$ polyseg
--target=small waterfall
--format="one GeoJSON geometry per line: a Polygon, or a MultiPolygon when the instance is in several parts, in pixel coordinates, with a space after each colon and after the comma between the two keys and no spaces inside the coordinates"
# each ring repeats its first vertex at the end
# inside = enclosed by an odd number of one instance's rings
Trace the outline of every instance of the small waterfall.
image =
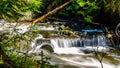
{"type": "Polygon", "coordinates": [[[79,47],[79,45],[83,46],[81,45],[82,43],[82,39],[78,38],[72,39],[58,38],[54,39],[52,39],[50,40],[52,45],[53,45],[54,48],[68,48],[75,47],[79,47]]]}
{"type": "Polygon", "coordinates": [[[37,38],[36,37],[31,46],[32,48],[33,46],[33,48],[30,53],[33,51],[34,52],[35,52],[41,48],[42,46],[47,45],[51,46],[53,49],[55,53],[62,54],[62,53],[69,54],[75,54],[84,53],[81,51],[88,51],[86,52],[91,51],[95,51],[93,50],[102,51],[107,51],[105,50],[109,48],[105,48],[108,47],[108,41],[104,35],[92,35],[94,36],[89,36],[77,38],[55,38],[45,39],[47,40],[44,39],[42,43],[36,43],[37,39],[39,41],[39,37],[41,38],[41,36],[39,36],[37,38]],[[48,42],[45,41],[50,41],[48,42]]]}
{"type": "Polygon", "coordinates": [[[60,38],[50,39],[51,43],[54,48],[65,48],[78,47],[82,47],[93,46],[91,47],[100,46],[107,46],[107,41],[108,41],[104,35],[99,35],[101,36],[96,36],[95,38],[95,36],[83,38],[60,38]]]}
{"type": "Polygon", "coordinates": [[[105,50],[107,46],[108,47],[107,43],[108,41],[104,35],[97,35],[99,36],[92,35],[94,36],[79,38],[58,38],[50,39],[51,45],[53,47],[55,52],[58,53],[69,53],[67,54],[71,53],[76,54],[81,53],[82,49],[83,50],[90,51],[88,50],[93,51],[94,50],[103,51],[104,48],[105,50]]]}
{"type": "MultiPolygon", "coordinates": [[[[36,42],[38,38],[39,41],[39,37],[42,38],[42,36],[39,36],[36,38],[35,39],[33,47],[36,45],[36,47],[28,52],[29,54],[33,53],[37,54],[38,51],[42,51],[40,49],[43,45],[47,45],[52,46],[53,50],[54,50],[54,53],[53,54],[49,53],[51,54],[47,53],[47,56],[50,56],[52,59],[51,63],[57,64],[60,65],[71,65],[79,67],[88,68],[88,67],[93,68],[101,68],[101,66],[98,60],[97,60],[93,58],[88,56],[92,56],[94,54],[86,54],[81,50],[85,50],[84,49],[88,51],[91,49],[98,48],[99,48],[103,51],[104,48],[102,47],[106,47],[109,45],[107,45],[109,41],[108,41],[104,35],[92,35],[94,36],[90,36],[78,38],[56,38],[44,39],[45,41],[39,45],[37,42],[35,45],[35,40],[36,42]],[[45,42],[48,40],[49,40],[49,42],[45,42]],[[58,55],[54,54],[55,53],[59,54],[58,55]]],[[[103,60],[103,63],[102,63],[104,67],[105,68],[119,68],[119,66],[115,66],[114,64],[110,64],[109,62],[103,60]]],[[[66,68],[68,67],[63,67],[66,68]]],[[[46,55],[46,52],[45,53],[46,55]]]]}

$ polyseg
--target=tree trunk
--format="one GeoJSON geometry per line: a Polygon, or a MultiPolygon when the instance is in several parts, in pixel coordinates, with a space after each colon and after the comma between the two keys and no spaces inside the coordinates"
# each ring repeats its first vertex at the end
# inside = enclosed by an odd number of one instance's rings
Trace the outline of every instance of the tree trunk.
{"type": "Polygon", "coordinates": [[[69,1],[58,7],[51,11],[40,17],[33,21],[33,24],[35,24],[40,21],[41,21],[50,16],[57,12],[61,11],[62,10],[69,5],[72,1],[73,0],[69,0],[69,1]]]}

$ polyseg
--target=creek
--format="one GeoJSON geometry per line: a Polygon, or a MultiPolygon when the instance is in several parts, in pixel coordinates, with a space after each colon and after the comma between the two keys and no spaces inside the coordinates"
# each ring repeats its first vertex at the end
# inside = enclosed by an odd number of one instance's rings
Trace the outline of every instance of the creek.
{"type": "MultiPolygon", "coordinates": [[[[28,53],[29,55],[38,54],[39,54],[41,50],[43,50],[45,55],[48,57],[52,58],[51,59],[50,63],[54,65],[55,64],[59,66],[59,68],[102,68],[101,65],[100,60],[102,57],[105,58],[102,61],[103,68],[120,68],[120,67],[119,63],[115,62],[118,61],[120,62],[120,55],[114,54],[116,53],[111,53],[110,50],[112,49],[110,41],[105,37],[104,33],[98,31],[97,33],[95,29],[95,34],[86,35],[86,32],[84,35],[86,36],[80,36],[75,38],[63,37],[48,38],[44,38],[43,35],[39,34],[33,41],[30,46],[30,50],[29,48],[28,53]],[[110,59],[107,58],[111,57],[114,58],[115,61],[114,61],[110,59]],[[105,53],[107,57],[103,57],[105,53]],[[98,57],[99,59],[97,59],[98,57]]],[[[12,31],[13,29],[16,24],[14,23],[7,23],[5,24],[3,23],[7,21],[1,20],[2,23],[0,23],[1,28],[0,29],[1,33],[3,31],[12,31]],[[10,25],[12,26],[9,26],[10,25]]],[[[29,30],[29,25],[22,24],[17,27],[19,33],[24,33],[29,30]]],[[[55,27],[55,28],[51,25],[47,27],[45,26],[36,26],[38,29],[43,30],[48,30],[52,31],[54,30],[58,31],[58,27],[55,27]]],[[[38,56],[34,56],[33,59],[37,60],[39,59],[38,56]]]]}
{"type": "MultiPolygon", "coordinates": [[[[96,59],[98,57],[93,53],[97,52],[95,53],[99,52],[106,53],[109,55],[113,55],[109,53],[110,48],[111,50],[109,39],[108,41],[104,35],[91,35],[93,36],[88,37],[90,36],[83,38],[85,37],[75,38],[52,38],[48,39],[45,41],[39,44],[40,43],[34,42],[32,44],[33,49],[31,49],[28,53],[30,54],[35,53],[39,53],[41,49],[45,49],[45,50],[49,51],[49,53],[45,51],[44,53],[48,55],[47,56],[51,58],[52,59],[51,64],[55,64],[59,65],[60,68],[69,68],[67,67],[72,68],[101,68],[100,60],[96,59]],[[53,53],[50,53],[51,52],[53,53]]],[[[104,68],[118,68],[120,67],[119,64],[116,65],[109,62],[109,60],[103,59],[102,64],[104,68]]],[[[35,39],[36,42],[38,38],[39,38],[39,39],[43,37],[41,35],[37,37],[37,39],[35,39]]],[[[120,58],[115,58],[118,60],[120,59],[120,58]]],[[[102,57],[101,55],[100,58],[102,57]]]]}

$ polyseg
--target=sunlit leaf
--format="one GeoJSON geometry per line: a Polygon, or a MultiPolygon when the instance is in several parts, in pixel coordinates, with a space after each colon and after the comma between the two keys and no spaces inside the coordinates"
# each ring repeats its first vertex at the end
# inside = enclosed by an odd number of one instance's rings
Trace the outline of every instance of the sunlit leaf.
{"type": "Polygon", "coordinates": [[[82,2],[77,3],[81,6],[79,7],[84,7],[86,3],[84,1],[82,2]]]}
{"type": "Polygon", "coordinates": [[[10,12],[7,12],[8,15],[12,16],[14,15],[10,12]]]}

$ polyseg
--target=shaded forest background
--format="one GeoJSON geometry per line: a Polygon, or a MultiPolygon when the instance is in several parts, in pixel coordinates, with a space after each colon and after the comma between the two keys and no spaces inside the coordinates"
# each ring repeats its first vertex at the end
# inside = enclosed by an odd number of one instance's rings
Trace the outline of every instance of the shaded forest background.
{"type": "MultiPolygon", "coordinates": [[[[93,20],[89,22],[94,22],[101,23],[108,27],[112,30],[114,30],[116,26],[119,22],[120,18],[120,12],[119,14],[120,10],[119,11],[120,6],[119,5],[120,1],[116,0],[96,0],[98,1],[94,0],[84,0],[87,1],[85,2],[90,1],[91,3],[95,3],[95,5],[87,5],[83,6],[77,5],[79,4],[75,2],[80,1],[81,1],[82,4],[82,1],[85,1],[83,0],[75,0],[77,1],[73,0],[73,2],[69,4],[70,5],[63,10],[51,16],[54,17],[55,17],[68,20],[74,19],[72,20],[77,21],[80,23],[82,23],[78,21],[81,20],[84,22],[87,22],[84,19],[85,16],[86,18],[86,15],[93,17],[91,19],[93,20]],[[88,9],[83,9],[86,8],[88,9]],[[84,13],[85,15],[83,15],[84,13]],[[97,8],[94,8],[95,7],[97,8]]],[[[60,1],[52,0],[43,0],[44,5],[40,8],[42,12],[42,14],[38,14],[37,17],[39,17],[44,14],[54,9],[59,6],[68,1],[69,0],[58,0],[60,1]]]]}

